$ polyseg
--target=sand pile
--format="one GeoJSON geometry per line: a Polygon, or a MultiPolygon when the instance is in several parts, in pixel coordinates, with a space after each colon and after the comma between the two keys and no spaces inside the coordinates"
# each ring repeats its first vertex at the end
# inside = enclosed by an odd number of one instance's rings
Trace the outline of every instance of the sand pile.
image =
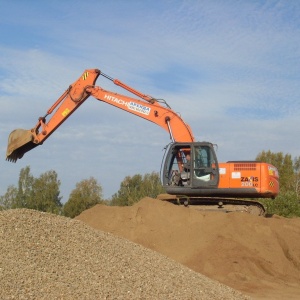
{"type": "MultiPolygon", "coordinates": [[[[81,221],[30,210],[9,210],[0,212],[0,299],[118,299],[247,299],[242,294],[228,287],[199,274],[163,255],[127,240],[99,230],[95,230],[81,221]]],[[[151,244],[152,248],[156,248],[154,236],[169,237],[170,228],[163,228],[170,216],[168,227],[173,224],[174,218],[170,214],[163,216],[159,214],[158,222],[153,228],[149,227],[151,216],[154,212],[154,208],[149,207],[150,202],[158,207],[162,206],[152,200],[142,202],[132,210],[112,209],[98,206],[82,215],[82,219],[91,219],[96,227],[102,227],[96,220],[102,218],[103,224],[109,225],[112,220],[112,226],[119,226],[118,232],[128,232],[131,237],[151,244]],[[153,210],[149,216],[145,216],[146,212],[153,210]],[[159,220],[162,216],[166,221],[159,220]]],[[[174,248],[173,252],[184,252],[183,249],[174,248]]],[[[181,241],[177,241],[178,245],[183,246],[181,241]]]]}
{"type": "Polygon", "coordinates": [[[251,296],[256,299],[300,299],[300,219],[288,219],[275,216],[271,218],[266,218],[240,213],[232,213],[204,212],[177,206],[150,198],[145,198],[131,207],[110,207],[98,205],[89,210],[84,211],[77,219],[83,221],[93,227],[127,239],[163,254],[198,272],[251,296]]]}

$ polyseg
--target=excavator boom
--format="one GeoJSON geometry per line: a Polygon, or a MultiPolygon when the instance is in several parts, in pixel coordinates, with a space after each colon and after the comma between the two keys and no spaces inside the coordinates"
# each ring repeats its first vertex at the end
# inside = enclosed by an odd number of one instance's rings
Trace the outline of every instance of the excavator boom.
{"type": "Polygon", "coordinates": [[[9,137],[6,156],[8,160],[14,162],[23,157],[24,154],[38,145],[41,145],[60,125],[67,120],[76,109],[88,98],[92,96],[98,100],[102,101],[157,124],[167,131],[170,135],[172,141],[193,141],[194,139],[192,132],[188,124],[185,123],[178,114],[174,112],[166,102],[141,93],[118,80],[101,73],[99,69],[86,70],[78,80],[74,82],[48,110],[45,116],[39,118],[37,124],[30,130],[19,129],[12,131],[9,137]],[[105,90],[98,86],[94,86],[99,74],[111,80],[117,85],[142,98],[142,100],[137,99],[105,90]],[[46,120],[49,116],[49,121],[46,120]]]}

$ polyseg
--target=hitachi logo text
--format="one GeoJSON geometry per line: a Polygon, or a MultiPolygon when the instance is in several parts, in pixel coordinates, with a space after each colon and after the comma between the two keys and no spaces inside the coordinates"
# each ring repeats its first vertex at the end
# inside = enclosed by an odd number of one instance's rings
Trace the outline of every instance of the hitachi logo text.
{"type": "Polygon", "coordinates": [[[123,105],[128,106],[128,102],[127,102],[123,100],[109,95],[105,95],[104,98],[112,102],[115,102],[121,105],[123,105]]]}

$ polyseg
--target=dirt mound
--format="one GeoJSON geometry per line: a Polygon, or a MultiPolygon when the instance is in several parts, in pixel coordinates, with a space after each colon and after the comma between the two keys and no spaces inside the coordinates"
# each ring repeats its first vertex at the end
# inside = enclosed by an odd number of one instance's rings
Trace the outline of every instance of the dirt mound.
{"type": "Polygon", "coordinates": [[[189,209],[150,198],[145,198],[131,207],[113,207],[98,205],[82,213],[77,219],[82,221],[97,229],[109,232],[137,243],[161,253],[200,273],[241,291],[256,299],[300,299],[300,219],[288,219],[275,216],[271,218],[266,218],[240,213],[203,212],[193,208],[189,209]]]}
{"type": "Polygon", "coordinates": [[[243,299],[247,299],[241,293],[208,278],[156,252],[111,234],[96,230],[79,221],[73,220],[55,215],[43,213],[31,210],[17,210],[0,211],[0,299],[109,299],[243,299]]]}

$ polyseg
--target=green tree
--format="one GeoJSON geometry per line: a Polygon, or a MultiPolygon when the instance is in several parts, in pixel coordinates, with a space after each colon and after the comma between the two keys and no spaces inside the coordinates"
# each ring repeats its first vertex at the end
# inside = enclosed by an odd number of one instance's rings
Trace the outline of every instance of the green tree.
{"type": "Polygon", "coordinates": [[[2,210],[11,209],[14,205],[15,202],[17,198],[18,190],[15,186],[11,185],[7,188],[7,189],[6,193],[2,196],[0,198],[0,210],[2,210]]]}
{"type": "Polygon", "coordinates": [[[33,184],[35,179],[34,178],[30,172],[30,168],[31,167],[27,166],[26,167],[21,169],[19,176],[18,185],[18,191],[17,196],[15,200],[12,204],[12,208],[31,208],[30,203],[32,202],[33,184]]]}
{"type": "Polygon", "coordinates": [[[294,182],[295,192],[297,196],[298,199],[300,196],[300,156],[294,159],[294,167],[295,177],[294,182]]]}
{"type": "Polygon", "coordinates": [[[95,178],[91,177],[89,179],[85,179],[76,184],[76,188],[70,193],[69,200],[65,204],[63,210],[64,215],[68,217],[73,218],[78,215],[85,210],[90,208],[94,205],[104,203],[102,193],[102,188],[95,178]]]}
{"type": "Polygon", "coordinates": [[[279,193],[275,200],[269,199],[261,199],[260,202],[262,202],[266,208],[267,210],[267,214],[271,214],[272,215],[274,214],[279,215],[285,217],[300,217],[300,210],[299,199],[296,194],[292,191],[288,191],[288,192],[279,193]]]}
{"type": "Polygon", "coordinates": [[[0,204],[3,209],[25,208],[38,210],[46,212],[59,213],[61,209],[62,205],[60,201],[59,192],[60,182],[57,177],[57,173],[54,171],[49,171],[41,174],[39,178],[35,178],[30,172],[30,167],[28,166],[21,169],[20,173],[17,187],[13,186],[9,186],[5,195],[0,197],[0,204]]]}
{"type": "Polygon", "coordinates": [[[148,196],[149,197],[156,198],[158,194],[164,193],[165,192],[160,180],[159,174],[155,172],[151,172],[153,173],[148,173],[143,176],[141,174],[137,174],[133,176],[126,176],[121,183],[119,191],[112,196],[111,205],[128,206],[132,205],[137,202],[144,197],[148,196]]]}
{"type": "Polygon", "coordinates": [[[62,206],[61,199],[63,198],[59,196],[60,192],[60,185],[61,183],[56,172],[52,170],[44,173],[40,175],[40,177],[34,180],[32,188],[32,195],[31,200],[28,204],[28,207],[41,211],[59,214],[62,206]]]}

